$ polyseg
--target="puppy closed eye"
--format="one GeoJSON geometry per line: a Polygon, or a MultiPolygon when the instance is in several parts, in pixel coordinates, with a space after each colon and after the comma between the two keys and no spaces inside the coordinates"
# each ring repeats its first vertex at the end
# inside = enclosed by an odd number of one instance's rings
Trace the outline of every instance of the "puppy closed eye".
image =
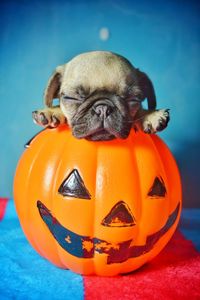
{"type": "Polygon", "coordinates": [[[141,100],[137,99],[138,98],[134,98],[132,99],[128,99],[128,103],[133,104],[137,103],[141,103],[141,100]]]}
{"type": "Polygon", "coordinates": [[[84,100],[76,98],[70,96],[64,95],[63,94],[62,98],[64,102],[67,101],[65,102],[71,101],[76,102],[80,102],[80,103],[84,100]]]}
{"type": "Polygon", "coordinates": [[[140,104],[141,100],[141,95],[140,90],[136,90],[132,91],[129,91],[124,93],[124,97],[123,98],[129,103],[137,103],[139,102],[140,104]]]}
{"type": "Polygon", "coordinates": [[[137,106],[141,103],[141,100],[140,100],[136,98],[131,98],[133,99],[128,99],[128,104],[130,108],[137,106]]]}

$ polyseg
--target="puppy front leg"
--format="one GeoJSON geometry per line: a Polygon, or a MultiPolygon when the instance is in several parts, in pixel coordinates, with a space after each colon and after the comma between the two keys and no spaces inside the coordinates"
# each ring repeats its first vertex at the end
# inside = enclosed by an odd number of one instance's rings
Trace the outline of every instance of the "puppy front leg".
{"type": "Polygon", "coordinates": [[[135,118],[136,125],[146,133],[150,134],[155,133],[158,131],[161,131],[166,128],[170,118],[169,111],[169,109],[165,109],[149,111],[150,110],[141,109],[137,114],[135,118]]]}
{"type": "Polygon", "coordinates": [[[59,126],[59,125],[67,123],[66,119],[61,109],[60,110],[60,106],[56,106],[54,107],[49,107],[39,110],[37,110],[32,113],[33,121],[37,124],[44,127],[52,127],[54,128],[59,126]]]}

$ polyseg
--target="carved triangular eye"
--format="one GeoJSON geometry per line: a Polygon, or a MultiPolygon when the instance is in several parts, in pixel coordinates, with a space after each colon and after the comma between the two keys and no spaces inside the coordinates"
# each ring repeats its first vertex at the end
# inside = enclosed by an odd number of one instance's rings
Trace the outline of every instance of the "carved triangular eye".
{"type": "Polygon", "coordinates": [[[167,191],[166,192],[166,188],[163,180],[161,177],[156,177],[154,180],[153,184],[149,192],[148,191],[148,196],[155,197],[163,197],[165,196],[167,191]]]}
{"type": "Polygon", "coordinates": [[[91,197],[88,191],[85,186],[83,181],[78,171],[79,170],[74,169],[68,176],[67,179],[64,180],[59,189],[58,192],[64,196],[74,197],[76,198],[91,199],[91,197]]]}
{"type": "Polygon", "coordinates": [[[103,220],[101,224],[105,226],[112,227],[126,227],[135,225],[135,221],[130,209],[129,208],[127,204],[124,201],[120,201],[114,206],[108,214],[103,220]]]}

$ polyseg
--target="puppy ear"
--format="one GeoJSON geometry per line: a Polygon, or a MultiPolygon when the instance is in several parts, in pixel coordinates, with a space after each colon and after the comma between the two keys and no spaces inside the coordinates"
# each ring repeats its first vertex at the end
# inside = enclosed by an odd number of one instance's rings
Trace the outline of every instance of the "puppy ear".
{"type": "Polygon", "coordinates": [[[151,81],[147,75],[143,72],[142,72],[137,69],[139,84],[140,87],[143,93],[144,97],[144,99],[147,98],[148,105],[148,109],[153,110],[156,108],[156,97],[153,85],[151,81]]]}
{"type": "Polygon", "coordinates": [[[64,70],[64,65],[62,66],[58,66],[52,75],[49,79],[47,86],[44,92],[44,102],[47,107],[52,107],[53,100],[54,98],[58,98],[59,96],[60,85],[61,83],[64,70]]]}

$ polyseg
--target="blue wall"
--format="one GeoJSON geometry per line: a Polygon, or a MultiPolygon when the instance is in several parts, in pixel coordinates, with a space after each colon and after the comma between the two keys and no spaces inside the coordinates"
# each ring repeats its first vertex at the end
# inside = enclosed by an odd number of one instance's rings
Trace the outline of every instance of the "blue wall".
{"type": "Polygon", "coordinates": [[[199,34],[200,25],[198,12],[200,7],[196,1],[131,1],[123,0],[81,1],[31,0],[0,1],[0,38],[1,46],[0,50],[1,80],[0,94],[1,110],[0,151],[0,196],[11,196],[13,176],[17,162],[23,150],[24,142],[40,129],[32,123],[31,115],[32,111],[42,106],[42,94],[48,78],[52,71],[56,66],[65,62],[77,54],[85,51],[96,50],[110,50],[126,57],[136,66],[148,73],[154,84],[158,101],[158,108],[171,108],[171,121],[168,128],[161,135],[175,155],[179,164],[184,184],[184,206],[197,206],[200,193],[200,174],[199,170],[200,164],[199,116],[200,112],[199,87],[200,79],[200,62],[199,58],[200,48],[199,34]],[[107,27],[110,32],[110,37],[106,42],[100,39],[99,32],[102,27],[107,27]]]}

